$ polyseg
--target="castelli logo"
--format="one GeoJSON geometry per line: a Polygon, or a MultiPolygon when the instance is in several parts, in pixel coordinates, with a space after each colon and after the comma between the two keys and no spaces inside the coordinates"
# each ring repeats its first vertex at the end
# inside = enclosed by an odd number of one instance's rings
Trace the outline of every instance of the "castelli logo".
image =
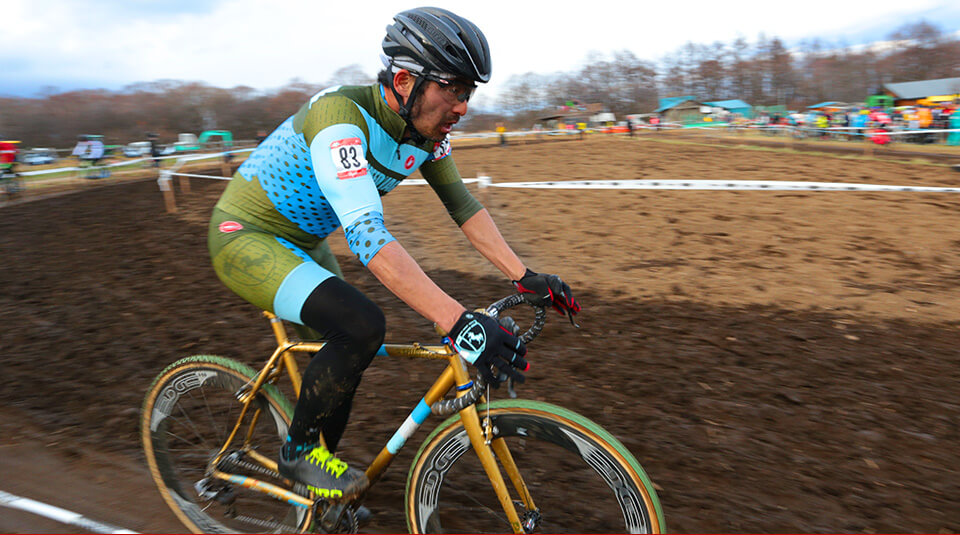
{"type": "Polygon", "coordinates": [[[415,159],[413,155],[410,155],[405,162],[405,168],[407,169],[411,169],[415,162],[415,159]]]}
{"type": "Polygon", "coordinates": [[[233,232],[238,231],[244,228],[242,224],[234,221],[226,221],[219,224],[219,230],[224,233],[229,233],[233,232]]]}

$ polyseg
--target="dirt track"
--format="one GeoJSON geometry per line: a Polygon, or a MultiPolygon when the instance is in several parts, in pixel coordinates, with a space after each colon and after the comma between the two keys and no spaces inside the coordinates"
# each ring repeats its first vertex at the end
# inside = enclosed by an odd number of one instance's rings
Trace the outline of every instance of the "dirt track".
{"type": "MultiPolygon", "coordinates": [[[[960,343],[960,198],[957,194],[491,190],[478,191],[508,240],[533,269],[562,273],[585,306],[578,332],[555,320],[531,350],[534,369],[520,395],[563,404],[603,424],[632,450],[658,486],[671,532],[960,532],[960,343]]],[[[146,478],[137,437],[138,410],[147,384],[166,363],[192,353],[224,354],[257,365],[272,349],[268,327],[254,309],[222,287],[210,268],[205,246],[206,218],[224,182],[192,180],[193,193],[178,197],[180,213],[166,215],[155,181],[131,183],[0,208],[0,353],[4,382],[0,392],[0,488],[142,531],[180,530],[146,478]],[[70,492],[57,492],[46,465],[69,471],[70,492]],[[116,460],[117,471],[104,469],[104,457],[116,460]]],[[[455,151],[463,176],[490,175],[495,181],[620,178],[697,178],[809,180],[955,187],[959,175],[945,167],[598,137],[588,141],[455,151]]],[[[473,253],[427,188],[401,187],[384,199],[389,229],[442,287],[469,306],[481,306],[509,292],[508,283],[473,253]]],[[[342,449],[353,463],[368,463],[431,381],[434,368],[378,359],[365,376],[342,449]]],[[[391,341],[433,340],[432,328],[386,291],[350,256],[338,232],[332,241],[348,279],[386,310],[391,341]]],[[[400,501],[407,463],[421,431],[370,497],[377,531],[405,530],[400,501]]],[[[57,531],[39,521],[0,510],[0,531],[57,531]]]]}

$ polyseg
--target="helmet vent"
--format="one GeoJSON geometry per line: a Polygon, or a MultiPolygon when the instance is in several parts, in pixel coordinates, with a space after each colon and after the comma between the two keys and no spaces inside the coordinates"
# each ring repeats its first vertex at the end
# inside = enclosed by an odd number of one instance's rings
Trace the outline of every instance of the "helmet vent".
{"type": "Polygon", "coordinates": [[[490,56],[487,40],[477,27],[469,21],[440,8],[418,8],[402,12],[394,17],[395,24],[387,27],[387,34],[382,44],[384,52],[389,58],[408,57],[428,70],[443,72],[481,83],[488,81],[490,76],[490,56]]]}
{"type": "Polygon", "coordinates": [[[414,13],[407,13],[408,17],[419,25],[423,27],[428,27],[429,25],[428,20],[418,14],[414,13]]]}

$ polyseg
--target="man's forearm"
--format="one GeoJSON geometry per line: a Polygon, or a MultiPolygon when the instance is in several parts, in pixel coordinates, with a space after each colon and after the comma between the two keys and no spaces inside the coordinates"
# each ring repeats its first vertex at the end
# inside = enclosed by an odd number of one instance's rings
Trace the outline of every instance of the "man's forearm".
{"type": "Polygon", "coordinates": [[[461,229],[473,246],[511,280],[518,280],[523,277],[526,269],[524,264],[505,241],[488,212],[485,208],[478,212],[462,225],[461,229]]]}
{"type": "Polygon", "coordinates": [[[393,293],[405,303],[428,320],[432,321],[448,333],[461,315],[465,308],[441,289],[427,276],[416,262],[397,241],[392,241],[383,247],[367,265],[368,269],[393,293]]]}

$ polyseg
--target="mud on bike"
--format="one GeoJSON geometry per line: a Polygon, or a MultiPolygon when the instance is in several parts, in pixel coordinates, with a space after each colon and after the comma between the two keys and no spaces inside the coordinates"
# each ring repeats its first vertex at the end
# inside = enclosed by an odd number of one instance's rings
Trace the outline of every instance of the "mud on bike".
{"type": "MultiPolygon", "coordinates": [[[[472,380],[465,361],[449,345],[427,346],[416,343],[383,345],[377,355],[447,361],[447,366],[365,471],[373,487],[408,439],[431,414],[446,417],[423,441],[409,469],[403,502],[410,533],[598,532],[657,533],[664,531],[663,515],[654,487],[635,457],[613,436],[591,420],[554,404],[520,399],[489,401],[490,391],[480,379],[472,380]]],[[[299,392],[301,379],[294,353],[315,353],[324,343],[290,340],[280,319],[265,311],[279,345],[260,371],[225,357],[201,355],[181,359],[163,370],[148,390],[141,413],[141,436],[150,471],[165,501],[188,528],[195,532],[357,532],[357,510],[367,491],[348,503],[310,493],[304,485],[281,477],[277,470],[276,456],[293,414],[293,404],[282,394],[278,383],[285,371],[293,392],[299,392]]],[[[498,319],[502,311],[525,301],[517,294],[493,303],[485,312],[498,319]]],[[[534,324],[521,337],[528,343],[539,334],[547,317],[543,308],[536,308],[534,324]]]]}

